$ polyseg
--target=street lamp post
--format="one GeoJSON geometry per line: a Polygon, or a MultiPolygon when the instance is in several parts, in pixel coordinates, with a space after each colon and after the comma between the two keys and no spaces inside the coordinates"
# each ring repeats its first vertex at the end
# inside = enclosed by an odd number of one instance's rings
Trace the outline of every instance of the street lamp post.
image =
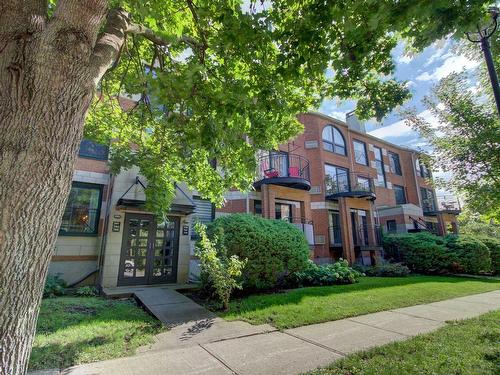
{"type": "Polygon", "coordinates": [[[500,117],[500,87],[494,64],[489,42],[489,38],[493,35],[496,30],[498,25],[497,20],[499,15],[499,11],[498,7],[491,7],[490,11],[493,21],[489,26],[482,28],[478,25],[477,32],[467,32],[466,34],[469,41],[476,43],[480,43],[486,63],[491,83],[498,112],[500,117]]]}

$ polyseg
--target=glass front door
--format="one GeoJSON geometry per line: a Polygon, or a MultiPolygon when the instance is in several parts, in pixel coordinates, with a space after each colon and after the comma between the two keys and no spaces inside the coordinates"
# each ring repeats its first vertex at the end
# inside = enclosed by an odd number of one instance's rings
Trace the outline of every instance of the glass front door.
{"type": "Polygon", "coordinates": [[[179,218],[169,217],[166,221],[158,223],[153,215],[127,213],[125,219],[118,281],[118,285],[139,285],[159,283],[171,283],[176,282],[178,250],[179,218]]]}

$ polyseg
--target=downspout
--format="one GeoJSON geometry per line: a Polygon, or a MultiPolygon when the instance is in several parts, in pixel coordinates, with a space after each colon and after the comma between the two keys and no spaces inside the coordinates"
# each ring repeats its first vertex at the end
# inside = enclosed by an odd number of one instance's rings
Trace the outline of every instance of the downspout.
{"type": "Polygon", "coordinates": [[[247,192],[246,195],[246,213],[249,214],[250,212],[249,196],[249,192],[247,192]]]}

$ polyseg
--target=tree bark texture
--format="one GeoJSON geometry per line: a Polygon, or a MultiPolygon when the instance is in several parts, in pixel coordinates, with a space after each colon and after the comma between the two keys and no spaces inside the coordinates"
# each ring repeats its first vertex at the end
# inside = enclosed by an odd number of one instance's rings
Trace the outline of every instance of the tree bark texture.
{"type": "Polygon", "coordinates": [[[45,279],[71,185],[74,165],[83,131],[84,120],[97,83],[113,59],[123,40],[123,35],[113,38],[97,34],[107,18],[107,0],[59,0],[52,16],[47,17],[47,1],[39,0],[24,1],[14,0],[0,0],[0,375],[26,374],[45,279]]]}

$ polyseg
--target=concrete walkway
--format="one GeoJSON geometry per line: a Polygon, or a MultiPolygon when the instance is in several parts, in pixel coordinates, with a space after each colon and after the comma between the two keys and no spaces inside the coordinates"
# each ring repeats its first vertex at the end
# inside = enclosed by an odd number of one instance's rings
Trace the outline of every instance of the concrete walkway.
{"type": "Polygon", "coordinates": [[[500,290],[427,304],[397,309],[340,320],[280,331],[266,325],[252,326],[242,322],[226,322],[216,317],[191,301],[169,293],[170,303],[158,300],[159,294],[137,295],[143,301],[151,300],[150,307],[172,327],[170,331],[158,336],[158,341],[149,349],[134,356],[73,367],[61,372],[70,375],[91,375],[171,374],[179,375],[188,374],[296,374],[324,366],[353,352],[408,338],[415,335],[432,331],[444,326],[446,321],[470,318],[500,308],[500,290]],[[182,319],[182,304],[193,319],[190,323],[182,319]]]}

